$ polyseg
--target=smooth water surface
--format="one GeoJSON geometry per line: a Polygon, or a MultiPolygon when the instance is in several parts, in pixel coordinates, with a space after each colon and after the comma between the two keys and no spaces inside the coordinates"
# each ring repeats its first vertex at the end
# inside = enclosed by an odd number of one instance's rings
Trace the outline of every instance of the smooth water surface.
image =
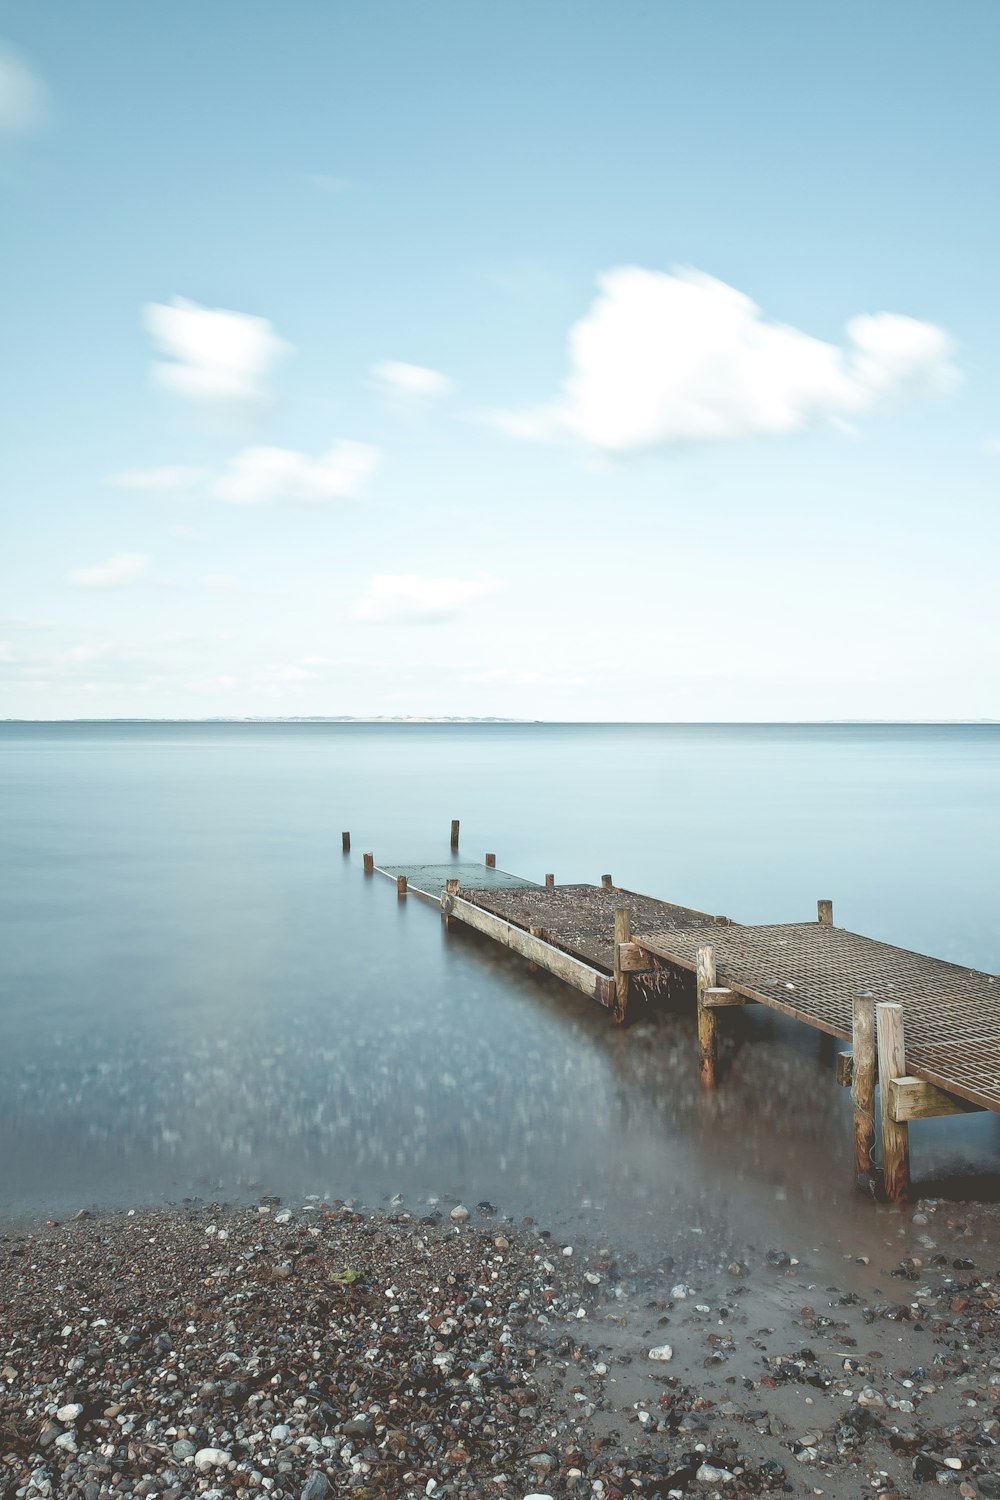
{"type": "MultiPolygon", "coordinates": [[[[386,863],[447,859],[450,818],[461,817],[464,860],[496,850],[501,867],[529,877],[595,881],[607,870],[623,885],[750,922],[813,919],[816,897],[833,896],[837,924],[989,971],[1000,969],[1000,726],[679,726],[259,724],[7,724],[0,729],[0,1213],[61,1212],[84,1205],[257,1194],[490,1199],[504,1210],[564,1221],[594,1203],[624,1232],[657,1233],[668,1221],[765,1233],[785,1220],[830,1243],[865,1211],[850,1187],[850,1110],[816,1034],[760,1009],[725,1017],[724,1081],[713,1097],[697,1090],[693,1016],[655,1012],[618,1034],[603,1011],[467,931],[445,932],[435,911],[360,871],[365,848],[386,863]],[[341,855],[341,830],[351,829],[354,853],[341,855]]],[[[971,1172],[970,1191],[992,1195],[1000,1162],[1000,1118],[990,1115],[913,1126],[914,1171],[929,1187],[971,1172]]]]}

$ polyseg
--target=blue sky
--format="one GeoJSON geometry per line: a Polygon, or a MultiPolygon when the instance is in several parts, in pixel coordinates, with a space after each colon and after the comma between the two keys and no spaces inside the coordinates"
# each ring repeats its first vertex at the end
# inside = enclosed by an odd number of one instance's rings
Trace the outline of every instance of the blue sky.
{"type": "Polygon", "coordinates": [[[1000,310],[996,293],[999,136],[993,72],[1000,20],[996,5],[733,3],[256,3],[0,3],[0,204],[4,343],[0,464],[0,717],[201,716],[221,714],[470,714],[579,719],[1000,718],[1000,612],[996,579],[1000,518],[1000,310]]]}

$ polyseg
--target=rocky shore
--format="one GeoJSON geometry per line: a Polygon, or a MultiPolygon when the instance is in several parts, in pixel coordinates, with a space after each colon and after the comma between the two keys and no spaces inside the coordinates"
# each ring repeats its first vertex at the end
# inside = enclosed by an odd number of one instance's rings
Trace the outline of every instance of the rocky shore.
{"type": "Polygon", "coordinates": [[[622,1256],[611,1242],[558,1243],[539,1224],[502,1221],[489,1204],[401,1206],[374,1215],[347,1203],[282,1205],[272,1198],[251,1209],[196,1204],[8,1228],[0,1237],[0,1490],[4,1500],[188,1500],[280,1500],[567,1497],[804,1495],[917,1496],[951,1489],[964,1500],[1000,1498],[1000,1235],[996,1210],[927,1201],[908,1214],[883,1214],[883,1257],[845,1255],[837,1278],[794,1247],[748,1247],[740,1259],[709,1245],[678,1260],[622,1256]]]}

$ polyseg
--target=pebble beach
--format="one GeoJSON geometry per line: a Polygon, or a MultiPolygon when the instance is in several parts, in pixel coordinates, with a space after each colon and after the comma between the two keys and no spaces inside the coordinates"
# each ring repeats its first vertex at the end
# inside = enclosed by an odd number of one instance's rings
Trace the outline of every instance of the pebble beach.
{"type": "Polygon", "coordinates": [[[621,1256],[610,1239],[560,1243],[542,1224],[505,1219],[492,1205],[396,1204],[376,1213],[350,1203],[271,1201],[236,1208],[201,1203],[9,1226],[0,1238],[0,1481],[5,1500],[186,1500],[328,1500],[415,1500],[421,1496],[567,1497],[805,1495],[922,1495],[950,1489],[964,1500],[1000,1495],[1000,1223],[995,1209],[927,1201],[904,1213],[879,1210],[883,1256],[845,1257],[835,1285],[794,1246],[747,1246],[735,1260],[730,1247],[708,1245],[682,1258],[621,1256]]]}

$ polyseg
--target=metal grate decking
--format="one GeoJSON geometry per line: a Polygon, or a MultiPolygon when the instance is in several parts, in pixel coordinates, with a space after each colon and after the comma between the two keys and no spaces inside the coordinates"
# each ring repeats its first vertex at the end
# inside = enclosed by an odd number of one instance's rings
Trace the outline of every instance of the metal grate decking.
{"type": "Polygon", "coordinates": [[[439,898],[444,892],[448,880],[457,879],[461,882],[468,881],[491,891],[497,890],[531,888],[534,883],[516,875],[478,863],[454,860],[447,863],[399,864],[378,866],[379,871],[394,879],[405,874],[409,885],[419,892],[439,898]]]}
{"type": "Polygon", "coordinates": [[[635,925],[636,942],[645,950],[671,963],[694,970],[698,947],[710,944],[714,949],[719,983],[835,1036],[850,1040],[854,997],[859,995],[903,1005],[907,1066],[912,1074],[986,1108],[1000,1111],[1000,978],[896,947],[831,926],[808,922],[767,926],[693,926],[684,923],[667,930],[635,925]]]}
{"type": "Polygon", "coordinates": [[[726,925],[728,920],[618,888],[581,884],[534,886],[526,882],[519,888],[485,889],[487,883],[478,878],[484,871],[478,866],[475,886],[460,887],[459,896],[525,931],[541,927],[548,943],[610,975],[614,967],[614,910],[628,907],[634,932],[667,925],[672,929],[695,925],[700,929],[707,923],[726,925]]]}

